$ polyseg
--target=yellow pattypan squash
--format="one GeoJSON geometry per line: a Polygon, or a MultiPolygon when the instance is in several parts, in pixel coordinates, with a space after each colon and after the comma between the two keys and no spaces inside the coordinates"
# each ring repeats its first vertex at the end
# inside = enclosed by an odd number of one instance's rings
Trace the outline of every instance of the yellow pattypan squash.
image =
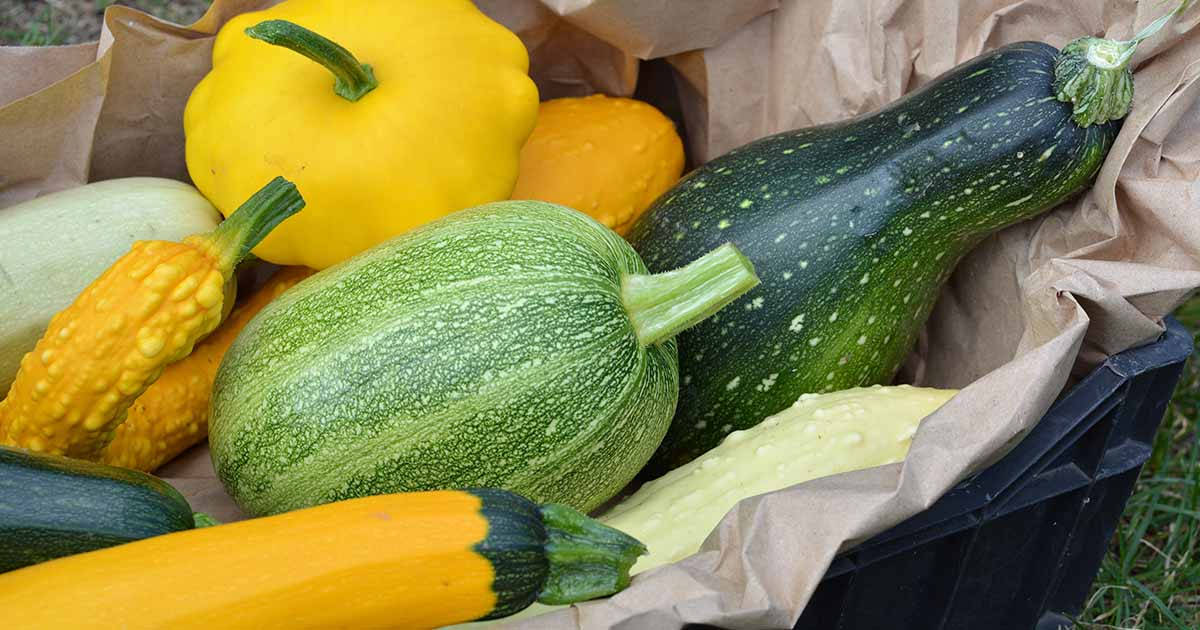
{"type": "Polygon", "coordinates": [[[416,226],[463,208],[509,197],[517,176],[519,153],[536,120],[538,92],[528,73],[528,54],[519,38],[483,14],[468,0],[287,0],[267,10],[240,14],[220,30],[213,49],[213,69],[193,90],[184,113],[187,168],[197,188],[226,216],[267,180],[281,174],[295,183],[308,203],[306,212],[284,222],[253,252],[272,263],[323,269],[416,226]]]}
{"type": "Polygon", "coordinates": [[[623,235],[654,200],[680,178],[684,162],[683,145],[672,121],[648,103],[632,99],[598,95],[555,99],[541,104],[535,128],[521,151],[519,175],[512,199],[534,199],[558,203],[584,212],[623,235]]]}

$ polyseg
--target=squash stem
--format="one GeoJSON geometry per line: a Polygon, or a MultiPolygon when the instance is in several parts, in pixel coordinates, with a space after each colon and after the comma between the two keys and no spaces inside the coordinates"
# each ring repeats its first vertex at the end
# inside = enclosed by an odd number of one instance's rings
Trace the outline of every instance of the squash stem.
{"type": "Polygon", "coordinates": [[[647,549],[641,542],[618,530],[602,524],[567,506],[552,503],[539,506],[547,537],[544,548],[549,564],[547,577],[537,600],[543,604],[562,605],[611,595],[625,588],[632,580],[629,572],[638,557],[646,553],[647,549]]]}
{"type": "Polygon", "coordinates": [[[202,512],[193,512],[194,528],[210,527],[220,525],[221,523],[206,513],[202,512]]]}
{"type": "Polygon", "coordinates": [[[295,185],[282,177],[276,177],[240,206],[211,233],[204,237],[213,246],[221,268],[231,270],[240,261],[280,223],[303,208],[306,204],[295,185]]]}
{"type": "Polygon", "coordinates": [[[643,347],[663,342],[712,315],[732,301],[757,285],[759,281],[749,260],[732,244],[727,243],[706,254],[683,268],[653,275],[630,275],[623,278],[621,290],[623,303],[633,323],[636,334],[643,347]]]}
{"type": "Polygon", "coordinates": [[[285,47],[325,66],[335,76],[334,93],[352,102],[357,101],[379,85],[370,65],[360,63],[351,52],[334,42],[308,29],[288,21],[275,19],[264,21],[244,31],[250,36],[273,45],[285,47]]]}
{"type": "Polygon", "coordinates": [[[1114,40],[1091,37],[1079,38],[1065,45],[1054,65],[1054,95],[1059,101],[1073,103],[1073,120],[1082,127],[1106,122],[1124,117],[1132,107],[1133,93],[1133,81],[1129,63],[1138,45],[1159,31],[1173,18],[1188,8],[1196,0],[1181,0],[1175,9],[1145,27],[1129,40],[1114,40]]]}

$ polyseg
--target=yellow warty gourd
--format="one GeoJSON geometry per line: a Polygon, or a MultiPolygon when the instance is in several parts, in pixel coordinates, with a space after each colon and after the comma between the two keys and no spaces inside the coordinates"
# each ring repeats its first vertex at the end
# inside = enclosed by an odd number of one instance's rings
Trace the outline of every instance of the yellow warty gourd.
{"type": "Polygon", "coordinates": [[[584,212],[623,235],[656,198],[679,180],[684,163],[684,149],[673,122],[649,104],[634,99],[609,97],[597,94],[585,97],[554,99],[541,104],[536,125],[521,151],[519,176],[512,195],[512,199],[534,199],[558,203],[584,212]]]}
{"type": "Polygon", "coordinates": [[[183,242],[139,241],[65,308],[51,319],[48,329],[32,351],[25,355],[6,398],[0,404],[0,444],[84,459],[96,459],[126,415],[129,406],[157,379],[165,366],[188,355],[194,343],[218,326],[228,300],[233,299],[231,282],[234,266],[276,225],[303,207],[303,200],[293,184],[277,177],[240,207],[238,215],[221,223],[212,233],[187,237],[183,242]]]}
{"type": "Polygon", "coordinates": [[[244,326],[264,307],[286,290],[315,272],[305,267],[287,267],[277,272],[259,289],[244,302],[236,307],[219,327],[198,343],[187,357],[166,367],[158,379],[130,407],[126,420],[116,428],[113,439],[104,450],[100,462],[148,472],[155,470],[207,436],[209,402],[214,381],[223,356],[244,326]]]}

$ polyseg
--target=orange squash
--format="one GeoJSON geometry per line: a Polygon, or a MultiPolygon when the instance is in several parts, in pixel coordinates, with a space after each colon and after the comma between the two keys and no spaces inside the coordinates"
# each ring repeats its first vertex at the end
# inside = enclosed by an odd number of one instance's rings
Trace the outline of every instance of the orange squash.
{"type": "Polygon", "coordinates": [[[237,629],[377,628],[416,629],[511,615],[536,601],[564,604],[612,594],[629,584],[629,567],[646,550],[638,541],[564,506],[537,504],[501,489],[380,495],[344,501],[268,517],[179,532],[42,563],[0,575],[0,627],[10,628],[237,629]]]}
{"type": "Polygon", "coordinates": [[[518,179],[511,199],[534,199],[558,203],[586,213],[623,235],[654,200],[680,178],[684,162],[684,149],[673,122],[652,106],[642,101],[596,94],[585,97],[559,98],[541,103],[536,126],[521,150],[518,179]]]}
{"type": "Polygon", "coordinates": [[[155,381],[167,365],[188,355],[196,342],[219,325],[233,292],[231,281],[235,265],[277,225],[305,205],[294,184],[277,177],[242,205],[237,215],[225,220],[212,233],[189,236],[181,242],[139,241],[84,290],[71,305],[53,317],[46,332],[32,351],[25,355],[6,398],[0,402],[0,443],[34,451],[94,460],[111,439],[114,429],[123,421],[130,405],[155,381]]]}
{"type": "Polygon", "coordinates": [[[220,326],[197,344],[187,357],[166,367],[160,376],[130,407],[126,420],[116,428],[112,442],[102,452],[100,461],[106,464],[150,472],[207,437],[207,417],[212,387],[223,356],[244,326],[265,306],[289,288],[315,272],[305,267],[287,267],[278,271],[260,288],[243,303],[237,306],[220,326]]]}

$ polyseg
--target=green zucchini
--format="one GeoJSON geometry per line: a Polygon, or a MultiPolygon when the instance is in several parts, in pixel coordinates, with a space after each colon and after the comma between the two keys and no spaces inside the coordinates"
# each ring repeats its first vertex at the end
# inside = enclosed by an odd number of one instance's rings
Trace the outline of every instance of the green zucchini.
{"type": "Polygon", "coordinates": [[[489,204],[450,215],[307,278],[266,307],[247,325],[226,354],[215,381],[210,420],[210,443],[215,470],[232,497],[252,515],[268,514],[371,494],[466,487],[495,487],[516,492],[540,503],[562,503],[586,512],[617,493],[647,461],[667,430],[679,390],[674,334],[710,314],[757,283],[752,268],[733,246],[718,247],[678,271],[651,276],[624,239],[580,212],[545,202],[512,201],[489,204]]]}
{"type": "Polygon", "coordinates": [[[41,454],[0,446],[0,573],[60,557],[91,551],[195,527],[196,523],[188,502],[171,486],[158,478],[139,472],[76,459],[41,454]]]}
{"type": "MultiPolygon", "coordinates": [[[[1073,103],[1059,101],[1055,89],[1056,63],[1063,82],[1079,88],[1077,75],[1088,63],[1061,64],[1058,50],[1040,42],[1007,45],[960,65],[915,92],[874,113],[841,122],[776,134],[740,147],[696,169],[660,197],[632,228],[629,237],[651,271],[671,268],[722,242],[732,242],[752,260],[763,282],[730,307],[680,336],[681,391],[678,415],[646,473],[653,477],[692,459],[718,444],[728,432],[749,427],[792,404],[800,395],[888,382],[909,352],[946,279],[963,256],[989,234],[1050,209],[1085,188],[1099,168],[1119,129],[1119,122],[1082,126],[1074,120],[1073,103]]],[[[1104,98],[1103,85],[1088,96],[1104,98]]]]}

